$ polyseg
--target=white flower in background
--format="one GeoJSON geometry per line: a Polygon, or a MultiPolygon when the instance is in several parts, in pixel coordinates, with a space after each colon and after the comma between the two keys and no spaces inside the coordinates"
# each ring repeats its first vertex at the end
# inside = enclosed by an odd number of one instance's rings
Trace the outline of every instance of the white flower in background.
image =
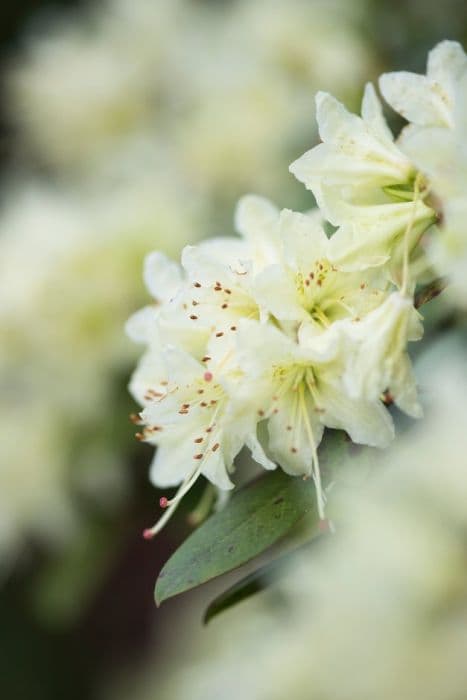
{"type": "Polygon", "coordinates": [[[183,210],[173,201],[170,189],[151,175],[130,183],[120,183],[111,189],[76,190],[54,187],[38,181],[15,185],[5,193],[0,213],[0,287],[2,302],[0,314],[0,382],[4,399],[1,408],[6,435],[0,446],[0,556],[4,562],[29,533],[64,543],[79,524],[73,505],[73,493],[82,492],[104,504],[118,503],[123,496],[124,478],[121,446],[110,426],[118,413],[125,421],[126,404],[115,401],[122,378],[135,356],[135,349],[122,335],[122,326],[129,312],[143,301],[140,280],[141,261],[157,240],[170,253],[177,254],[189,231],[196,235],[195,210],[187,196],[183,210]]]}
{"type": "Polygon", "coordinates": [[[43,393],[31,391],[31,382],[23,381],[21,387],[14,385],[14,381],[1,372],[0,377],[2,396],[0,404],[0,415],[2,423],[2,439],[0,449],[0,579],[27,537],[44,539],[56,544],[64,544],[76,528],[76,514],[72,506],[68,471],[70,451],[67,441],[68,435],[63,432],[57,433],[57,426],[61,424],[62,417],[58,407],[54,408],[47,399],[45,387],[34,387],[44,389],[43,393]]]}
{"type": "Polygon", "coordinates": [[[310,134],[314,89],[324,82],[341,95],[351,99],[372,60],[358,29],[365,2],[355,1],[351,6],[343,0],[291,0],[285,4],[279,0],[236,0],[218,4],[176,0],[109,0],[95,4],[81,17],[61,15],[44,30],[29,33],[23,56],[18,56],[8,76],[9,96],[7,108],[29,154],[69,177],[95,174],[112,179],[129,151],[138,146],[155,151],[158,171],[168,166],[183,186],[195,187],[208,210],[206,220],[212,231],[227,219],[218,212],[228,210],[242,193],[253,189],[281,196],[293,185],[284,168],[299,144],[310,134]]]}
{"type": "Polygon", "coordinates": [[[411,124],[410,133],[426,127],[436,127],[453,128],[455,108],[459,85],[467,73],[467,57],[461,45],[453,41],[442,41],[433,50],[429,52],[426,75],[420,75],[404,71],[385,74],[380,78],[381,91],[387,102],[411,124]]]}
{"type": "Polygon", "coordinates": [[[462,47],[456,42],[442,41],[429,54],[426,76],[405,72],[384,74],[380,79],[381,91],[390,105],[410,122],[404,129],[399,138],[400,147],[412,160],[428,179],[433,202],[440,209],[441,221],[438,233],[432,237],[429,250],[433,263],[441,273],[449,276],[453,284],[448,293],[450,300],[457,305],[465,306],[467,302],[465,283],[467,271],[467,238],[465,224],[465,195],[467,180],[467,57],[462,47]]]}
{"type": "Polygon", "coordinates": [[[429,179],[436,196],[446,198],[460,193],[459,188],[464,186],[467,169],[467,152],[465,144],[465,136],[467,132],[465,115],[467,80],[467,56],[459,43],[444,40],[429,53],[426,76],[403,71],[381,75],[380,81],[381,92],[393,109],[401,114],[410,123],[402,130],[399,140],[400,147],[429,179]]]}

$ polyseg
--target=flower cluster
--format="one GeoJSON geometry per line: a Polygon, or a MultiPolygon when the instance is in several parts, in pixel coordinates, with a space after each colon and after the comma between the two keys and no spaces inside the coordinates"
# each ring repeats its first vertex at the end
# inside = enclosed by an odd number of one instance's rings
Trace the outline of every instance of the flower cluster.
{"type": "MultiPolygon", "coordinates": [[[[163,526],[182,497],[201,474],[221,489],[230,489],[234,458],[245,444],[256,461],[268,470],[279,464],[287,473],[314,478],[320,518],[325,519],[325,495],[319,472],[318,449],[324,428],[345,430],[354,442],[379,447],[387,446],[394,434],[393,421],[384,404],[391,401],[413,418],[422,415],[406,345],[422,336],[421,317],[413,304],[415,287],[430,268],[421,238],[441,217],[445,193],[443,177],[432,177],[429,151],[434,129],[438,143],[451,143],[455,122],[457,88],[466,72],[467,58],[459,45],[444,41],[431,52],[427,77],[399,74],[382,75],[381,89],[388,102],[412,121],[397,142],[386,124],[379,99],[371,84],[365,89],[360,117],[352,114],[327,93],[317,94],[317,121],[322,142],[293,163],[290,171],[314,193],[319,209],[306,214],[278,210],[267,200],[249,195],[240,201],[235,218],[239,239],[217,238],[184,250],[180,267],[156,252],[146,260],[145,280],[156,303],[137,313],[128,323],[128,334],[148,347],[130,385],[133,395],[144,407],[137,419],[144,427],[139,437],[159,447],[150,472],[156,486],[181,485],[174,499],[160,499],[167,512],[145,534],[149,538],[163,526]],[[323,226],[335,228],[330,237],[323,226]]],[[[435,166],[449,178],[452,162],[437,162],[435,166]]]]}

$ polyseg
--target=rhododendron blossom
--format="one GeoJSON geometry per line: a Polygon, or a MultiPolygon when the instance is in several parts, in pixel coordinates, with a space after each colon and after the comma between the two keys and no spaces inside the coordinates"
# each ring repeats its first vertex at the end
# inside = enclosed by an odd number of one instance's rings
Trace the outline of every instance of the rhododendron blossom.
{"type": "Polygon", "coordinates": [[[163,526],[185,493],[201,474],[221,490],[231,489],[235,456],[247,445],[255,461],[268,470],[279,466],[288,474],[314,478],[320,520],[325,520],[326,489],[320,475],[319,447],[325,428],[344,430],[353,442],[383,448],[394,436],[393,420],[385,404],[391,402],[413,418],[422,416],[407,345],[423,335],[422,319],[413,302],[416,285],[425,279],[430,267],[425,250],[443,240],[443,213],[452,211],[459,188],[459,173],[450,170],[455,155],[451,140],[467,119],[457,115],[465,101],[458,94],[467,79],[467,58],[459,45],[444,41],[430,54],[427,77],[401,73],[381,77],[381,91],[391,105],[412,122],[396,140],[387,125],[373,85],[366,85],[360,117],[350,113],[329,94],[317,93],[317,119],[322,142],[293,163],[290,170],[313,192],[319,208],[307,213],[279,210],[264,198],[250,195],[240,200],[236,215],[237,238],[219,238],[185,248],[180,267],[156,253],[147,258],[145,281],[157,304],[137,313],[128,323],[128,333],[148,347],[131,381],[131,390],[143,409],[138,419],[143,427],[139,437],[158,447],[151,471],[152,483],[162,487],[180,485],[175,498],[160,500],[167,512],[145,535],[149,538],[163,526]],[[440,151],[433,155],[426,137],[434,130],[433,149],[440,151]],[[336,229],[330,236],[325,232],[326,222],[336,229]],[[419,155],[413,147],[420,139],[423,146],[419,155]]]}

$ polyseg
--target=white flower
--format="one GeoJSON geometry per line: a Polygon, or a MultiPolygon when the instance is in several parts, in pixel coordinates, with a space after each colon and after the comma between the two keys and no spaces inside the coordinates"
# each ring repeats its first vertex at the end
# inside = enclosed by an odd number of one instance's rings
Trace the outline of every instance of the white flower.
{"type": "Polygon", "coordinates": [[[417,398],[416,384],[407,350],[407,343],[421,339],[423,332],[420,314],[414,309],[412,300],[403,296],[398,292],[394,292],[377,308],[372,311],[357,324],[346,324],[345,334],[350,338],[344,377],[344,383],[350,396],[356,398],[364,398],[375,401],[383,392],[388,391],[395,402],[402,410],[414,417],[421,417],[421,408],[417,398]]]}
{"type": "Polygon", "coordinates": [[[460,44],[452,41],[442,41],[428,54],[427,71],[426,76],[403,71],[385,74],[381,76],[380,81],[381,92],[388,103],[410,123],[419,127],[441,127],[452,128],[454,124],[454,111],[458,84],[467,73],[467,57],[460,44]]]}
{"type": "Polygon", "coordinates": [[[447,197],[456,192],[463,192],[467,168],[467,162],[465,142],[467,127],[465,114],[467,82],[467,56],[459,43],[450,41],[443,41],[429,53],[426,76],[407,72],[388,73],[381,76],[380,81],[381,90],[386,100],[392,107],[409,121],[409,125],[403,129],[399,138],[400,147],[429,178],[432,187],[438,196],[447,197]]]}
{"type": "Polygon", "coordinates": [[[447,294],[456,305],[466,306],[465,281],[466,240],[465,223],[465,193],[467,184],[467,55],[458,43],[444,40],[429,53],[426,76],[406,72],[392,73],[381,76],[380,83],[382,92],[389,104],[410,122],[399,137],[400,146],[428,179],[433,201],[440,214],[440,226],[431,238],[428,251],[434,266],[443,274],[447,274],[453,283],[452,289],[447,294]]]}
{"type": "Polygon", "coordinates": [[[322,142],[291,165],[290,170],[312,191],[325,217],[338,228],[331,240],[329,259],[344,269],[355,270],[381,265],[389,261],[395,250],[408,237],[409,251],[413,248],[422,233],[434,220],[434,212],[424,204],[420,185],[415,186],[416,172],[412,164],[397,146],[383,116],[380,103],[371,84],[367,84],[362,104],[362,117],[351,114],[334,98],[324,93],[317,94],[317,116],[322,142]]]}
{"type": "Polygon", "coordinates": [[[330,252],[332,244],[322,229],[318,211],[313,216],[282,210],[278,223],[278,262],[267,267],[255,277],[255,294],[260,303],[277,319],[284,322],[309,323],[319,332],[334,321],[344,317],[356,317],[377,305],[381,300],[386,284],[377,271],[364,274],[343,272],[330,262],[330,252]]]}
{"type": "Polygon", "coordinates": [[[404,202],[366,206],[351,205],[342,201],[336,203],[336,211],[340,212],[343,223],[331,237],[329,249],[329,259],[343,270],[355,271],[387,264],[389,275],[397,284],[401,282],[396,271],[400,270],[405,248],[410,254],[415,248],[425,230],[435,221],[435,215],[432,209],[418,198],[411,202],[404,202]]]}
{"type": "Polygon", "coordinates": [[[244,374],[244,379],[237,392],[237,401],[254,403],[258,421],[267,421],[268,437],[266,452],[288,473],[295,475],[313,476],[316,485],[320,518],[324,519],[324,497],[322,492],[317,449],[325,427],[345,430],[354,442],[383,447],[394,437],[391,418],[377,397],[369,400],[365,397],[352,398],[347,395],[341,378],[345,365],[347,350],[344,336],[334,331],[336,326],[324,332],[321,336],[303,344],[295,342],[285,334],[271,325],[243,321],[238,336],[239,365],[244,374]]]}
{"type": "Polygon", "coordinates": [[[325,216],[335,225],[342,223],[342,216],[339,211],[335,211],[335,201],[343,200],[355,204],[378,204],[390,201],[383,190],[386,186],[410,184],[416,175],[412,164],[394,143],[393,137],[384,119],[379,101],[372,85],[367,83],[362,104],[362,118],[352,114],[330,94],[319,92],[316,97],[317,119],[322,143],[310,150],[290,166],[290,171],[312,191],[325,216]]]}

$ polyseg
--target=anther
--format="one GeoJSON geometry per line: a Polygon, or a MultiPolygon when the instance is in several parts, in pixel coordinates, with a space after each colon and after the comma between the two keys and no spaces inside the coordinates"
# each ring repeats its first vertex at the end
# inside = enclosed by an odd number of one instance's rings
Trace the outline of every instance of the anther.
{"type": "Polygon", "coordinates": [[[193,286],[197,288],[201,288],[202,285],[198,282],[194,282],[193,286]]]}
{"type": "Polygon", "coordinates": [[[225,334],[222,332],[218,332],[214,335],[218,338],[223,336],[225,334]]]}
{"type": "Polygon", "coordinates": [[[212,451],[214,452],[218,450],[217,449],[221,446],[219,445],[221,444],[217,443],[212,447],[212,451]]]}
{"type": "Polygon", "coordinates": [[[193,320],[198,320],[198,316],[193,314],[194,315],[190,315],[190,319],[193,320]]]}
{"type": "Polygon", "coordinates": [[[193,459],[194,458],[196,460],[201,460],[203,457],[203,453],[201,453],[194,455],[193,459]]]}

